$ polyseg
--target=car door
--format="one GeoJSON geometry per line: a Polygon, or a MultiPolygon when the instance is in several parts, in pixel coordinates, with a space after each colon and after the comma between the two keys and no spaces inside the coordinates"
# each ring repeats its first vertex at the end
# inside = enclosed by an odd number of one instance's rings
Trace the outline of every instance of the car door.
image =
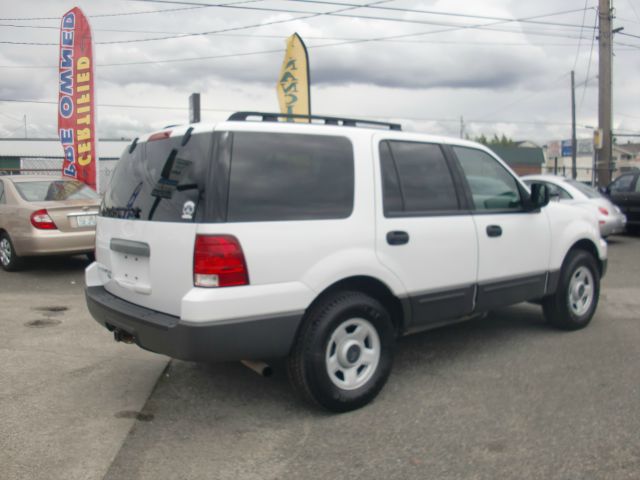
{"type": "Polygon", "coordinates": [[[455,145],[452,149],[468,185],[468,193],[474,209],[473,216],[478,242],[478,289],[477,310],[485,310],[539,297],[544,294],[550,258],[550,227],[545,213],[541,210],[529,211],[525,208],[527,193],[511,171],[498,159],[486,151],[477,148],[455,145]]]}
{"type": "Polygon", "coordinates": [[[374,142],[378,196],[376,222],[376,252],[381,263],[394,272],[407,289],[412,313],[412,327],[418,328],[448,321],[471,313],[474,305],[477,264],[477,244],[475,227],[469,211],[464,208],[461,188],[452,171],[451,159],[446,156],[442,146],[435,143],[378,138],[374,142]]]}

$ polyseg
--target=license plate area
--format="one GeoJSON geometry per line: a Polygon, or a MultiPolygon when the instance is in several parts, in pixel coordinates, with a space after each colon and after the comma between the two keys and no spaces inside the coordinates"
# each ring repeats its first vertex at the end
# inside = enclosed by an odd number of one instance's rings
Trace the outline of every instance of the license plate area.
{"type": "Polygon", "coordinates": [[[86,227],[92,227],[96,226],[96,215],[83,215],[81,216],[77,216],[76,219],[77,227],[81,228],[86,227]]]}
{"type": "Polygon", "coordinates": [[[150,249],[147,243],[113,238],[110,243],[112,265],[112,278],[120,287],[139,293],[148,295],[151,294],[150,271],[150,249]]]}

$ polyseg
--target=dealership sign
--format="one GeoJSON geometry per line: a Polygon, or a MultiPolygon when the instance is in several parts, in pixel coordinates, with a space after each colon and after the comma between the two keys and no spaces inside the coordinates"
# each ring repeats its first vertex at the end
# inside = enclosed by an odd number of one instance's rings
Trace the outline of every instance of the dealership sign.
{"type": "Polygon", "coordinates": [[[94,76],[91,31],[88,21],[80,9],[76,7],[66,13],[62,18],[60,36],[58,105],[58,133],[64,152],[64,157],[62,175],[80,180],[97,191],[97,156],[96,152],[94,76]]]}

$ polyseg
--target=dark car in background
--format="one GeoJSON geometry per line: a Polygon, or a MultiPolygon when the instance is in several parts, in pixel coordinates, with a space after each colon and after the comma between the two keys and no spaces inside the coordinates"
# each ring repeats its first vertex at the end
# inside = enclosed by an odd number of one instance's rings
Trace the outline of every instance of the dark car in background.
{"type": "Polygon", "coordinates": [[[634,172],[625,173],[617,178],[605,189],[604,193],[620,208],[627,218],[627,230],[631,233],[636,233],[640,232],[640,171],[632,171],[634,172]]]}

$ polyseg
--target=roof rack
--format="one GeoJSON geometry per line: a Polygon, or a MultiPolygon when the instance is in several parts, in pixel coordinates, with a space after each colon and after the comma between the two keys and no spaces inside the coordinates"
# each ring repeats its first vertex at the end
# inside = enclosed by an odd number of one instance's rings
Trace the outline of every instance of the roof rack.
{"type": "Polygon", "coordinates": [[[357,119],[312,115],[289,114],[277,113],[251,112],[236,112],[229,117],[227,121],[249,121],[254,120],[266,122],[276,122],[282,119],[286,120],[293,119],[308,119],[310,123],[322,123],[326,125],[332,125],[356,127],[359,126],[368,126],[388,129],[391,130],[403,130],[400,124],[357,119]]]}

